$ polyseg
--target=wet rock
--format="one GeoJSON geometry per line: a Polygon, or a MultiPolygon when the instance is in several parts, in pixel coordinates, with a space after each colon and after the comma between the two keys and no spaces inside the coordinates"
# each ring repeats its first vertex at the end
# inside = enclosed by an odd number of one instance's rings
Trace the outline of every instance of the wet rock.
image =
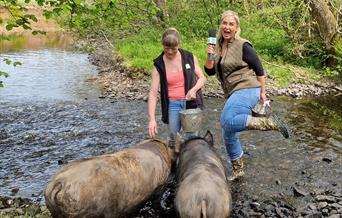
{"type": "Polygon", "coordinates": [[[322,201],[324,202],[319,202],[318,205],[318,209],[320,209],[325,208],[328,204],[329,203],[322,201]]]}
{"type": "Polygon", "coordinates": [[[323,209],[322,211],[322,215],[327,216],[328,216],[329,212],[329,210],[327,209],[323,209]]]}
{"type": "Polygon", "coordinates": [[[14,195],[19,191],[19,188],[17,187],[13,188],[12,187],[11,194],[14,195]]]}
{"type": "Polygon", "coordinates": [[[24,215],[28,217],[51,217],[49,213],[46,209],[42,210],[38,209],[41,207],[39,204],[35,203],[29,199],[21,198],[17,198],[1,197],[0,195],[0,217],[3,217],[2,215],[6,215],[4,217],[18,217],[24,215]]]}
{"type": "Polygon", "coordinates": [[[331,163],[332,161],[333,160],[327,157],[325,157],[321,160],[328,163],[331,163]]]}
{"type": "Polygon", "coordinates": [[[317,208],[315,204],[313,203],[309,203],[308,206],[309,209],[312,210],[317,210],[317,208]]]}
{"type": "Polygon", "coordinates": [[[317,137],[317,140],[320,141],[324,141],[326,139],[323,137],[317,137]]]}
{"type": "Polygon", "coordinates": [[[3,140],[9,137],[9,136],[5,129],[0,129],[0,139],[3,140]]]}
{"type": "Polygon", "coordinates": [[[334,204],[330,204],[329,206],[334,209],[338,209],[337,210],[341,208],[342,208],[342,205],[338,203],[332,203],[334,204]]]}
{"type": "Polygon", "coordinates": [[[308,214],[303,217],[305,218],[321,218],[322,217],[322,213],[320,212],[315,212],[308,214]]]}
{"type": "Polygon", "coordinates": [[[341,218],[342,215],[340,214],[334,214],[328,217],[326,218],[341,218]]]}
{"type": "Polygon", "coordinates": [[[334,196],[324,195],[317,195],[315,199],[318,201],[325,201],[330,203],[334,203],[336,202],[336,198],[334,196]]]}
{"type": "Polygon", "coordinates": [[[249,210],[248,215],[251,216],[261,217],[263,214],[259,212],[250,211],[249,210]]]}
{"type": "Polygon", "coordinates": [[[25,213],[23,209],[19,208],[18,208],[14,210],[16,211],[15,212],[19,215],[24,215],[24,213],[25,213]]]}
{"type": "Polygon", "coordinates": [[[339,141],[333,138],[329,138],[328,141],[329,139],[329,143],[330,143],[334,146],[338,148],[342,148],[342,143],[339,141]]]}
{"type": "Polygon", "coordinates": [[[259,208],[260,206],[261,205],[257,202],[251,202],[250,204],[252,208],[259,208]]]}
{"type": "Polygon", "coordinates": [[[58,165],[63,165],[68,163],[68,161],[66,160],[61,159],[59,160],[58,161],[58,165]]]}
{"type": "Polygon", "coordinates": [[[297,186],[293,186],[292,188],[293,188],[294,195],[298,197],[302,196],[306,196],[310,194],[308,191],[301,187],[297,186]]]}

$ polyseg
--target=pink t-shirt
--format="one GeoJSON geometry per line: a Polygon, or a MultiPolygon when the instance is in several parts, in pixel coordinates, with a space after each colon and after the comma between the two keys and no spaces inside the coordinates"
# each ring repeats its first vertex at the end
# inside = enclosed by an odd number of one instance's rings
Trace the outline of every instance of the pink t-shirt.
{"type": "Polygon", "coordinates": [[[168,91],[168,95],[170,100],[183,100],[185,99],[185,95],[184,80],[183,70],[181,70],[177,72],[171,72],[167,69],[166,68],[166,72],[168,91]]]}

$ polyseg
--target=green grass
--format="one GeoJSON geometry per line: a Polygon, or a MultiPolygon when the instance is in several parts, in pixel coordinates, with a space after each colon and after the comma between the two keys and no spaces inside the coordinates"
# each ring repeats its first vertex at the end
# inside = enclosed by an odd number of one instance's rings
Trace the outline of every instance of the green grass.
{"type": "MultiPolygon", "coordinates": [[[[272,37],[268,38],[267,40],[270,45],[264,46],[260,44],[262,40],[262,35],[255,35],[252,40],[259,41],[259,45],[259,46],[264,47],[263,51],[256,48],[256,50],[262,60],[262,63],[266,71],[271,77],[275,79],[281,88],[286,87],[292,83],[307,83],[313,81],[318,81],[322,79],[323,73],[313,68],[303,67],[289,64],[283,60],[281,55],[275,55],[278,49],[280,53],[281,41],[285,39],[273,40],[274,44],[272,46],[272,37]],[[274,47],[272,53],[267,47],[271,48],[274,47]]],[[[163,30],[150,28],[133,36],[124,39],[115,43],[115,52],[124,57],[125,64],[131,67],[141,68],[150,72],[153,66],[153,60],[162,52],[161,37],[163,30]]],[[[207,54],[206,53],[206,38],[200,38],[186,37],[181,33],[181,48],[191,51],[198,58],[200,66],[204,66],[207,54]]]]}
{"type": "MultiPolygon", "coordinates": [[[[118,42],[115,45],[116,52],[125,58],[125,64],[129,66],[151,70],[153,65],[153,60],[162,52],[161,37],[163,31],[158,30],[154,29],[150,29],[143,32],[141,32],[137,35],[132,36],[118,42]]],[[[181,43],[180,47],[187,50],[193,52],[198,59],[201,66],[203,67],[206,56],[206,39],[201,40],[192,38],[186,38],[182,36],[181,39],[181,43]]]]}
{"type": "Polygon", "coordinates": [[[292,81],[294,77],[294,74],[289,70],[274,66],[267,64],[263,64],[264,67],[267,73],[273,78],[278,81],[279,86],[282,88],[284,88],[291,84],[292,81]]]}

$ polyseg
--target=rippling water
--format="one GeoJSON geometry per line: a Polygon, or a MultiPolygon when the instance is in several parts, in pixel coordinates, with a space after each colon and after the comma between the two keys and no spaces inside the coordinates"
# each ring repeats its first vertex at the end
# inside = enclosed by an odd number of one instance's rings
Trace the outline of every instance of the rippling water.
{"type": "Polygon", "coordinates": [[[5,84],[4,88],[0,89],[0,96],[1,100],[25,101],[54,100],[76,100],[84,98],[93,98],[98,96],[100,92],[99,86],[91,81],[96,77],[96,68],[88,62],[87,54],[55,49],[44,49],[40,50],[23,50],[19,52],[13,52],[0,55],[0,59],[9,59],[13,61],[19,61],[23,64],[15,67],[12,65],[8,65],[1,61],[1,65],[0,70],[10,73],[9,78],[1,78],[5,84]]]}
{"type": "MultiPolygon", "coordinates": [[[[127,102],[123,100],[112,102],[108,99],[100,99],[101,91],[93,78],[96,74],[96,69],[88,62],[86,54],[53,48],[44,48],[2,53],[1,57],[23,62],[22,66],[12,67],[1,63],[1,70],[9,72],[11,77],[4,79],[5,88],[0,89],[0,195],[11,195],[31,198],[43,202],[42,192],[49,178],[66,163],[78,159],[118,151],[138,143],[147,136],[147,103],[143,101],[135,101],[127,102]]],[[[342,178],[341,109],[342,95],[310,99],[295,100],[288,98],[273,98],[272,109],[286,121],[293,132],[291,139],[285,140],[278,132],[245,131],[241,135],[247,165],[246,172],[247,176],[245,181],[231,187],[233,192],[249,193],[267,198],[279,197],[279,194],[293,200],[291,185],[303,181],[314,187],[331,187],[342,190],[342,184],[337,182],[342,178]],[[323,157],[331,162],[322,161],[323,157]]],[[[225,148],[223,146],[219,121],[220,113],[224,103],[224,99],[206,99],[205,123],[204,130],[210,130],[214,133],[216,149],[227,164],[225,148]]],[[[168,129],[160,121],[160,112],[158,112],[160,138],[166,139],[168,129]]],[[[172,196],[169,189],[164,196],[172,196]]],[[[157,212],[154,217],[163,216],[157,212]]],[[[149,203],[144,208],[150,208],[149,203]]]]}

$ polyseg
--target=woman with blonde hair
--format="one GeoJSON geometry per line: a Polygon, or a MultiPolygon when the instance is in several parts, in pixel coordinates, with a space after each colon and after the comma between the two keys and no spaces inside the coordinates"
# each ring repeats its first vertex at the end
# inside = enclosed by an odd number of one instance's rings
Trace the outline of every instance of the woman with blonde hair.
{"type": "Polygon", "coordinates": [[[255,117],[251,116],[251,110],[258,102],[265,103],[266,99],[266,95],[265,74],[261,63],[257,55],[250,42],[240,37],[240,21],[237,13],[230,11],[225,11],[222,15],[217,38],[217,45],[208,45],[207,52],[215,55],[215,60],[206,59],[205,70],[208,75],[216,75],[220,82],[227,100],[223,109],[220,120],[225,147],[232,163],[233,173],[228,179],[233,180],[244,175],[242,155],[243,157],[243,151],[240,142],[239,135],[242,130],[273,130],[280,131],[285,138],[289,138],[289,132],[286,126],[277,116],[273,115],[270,117],[255,117]]]}

